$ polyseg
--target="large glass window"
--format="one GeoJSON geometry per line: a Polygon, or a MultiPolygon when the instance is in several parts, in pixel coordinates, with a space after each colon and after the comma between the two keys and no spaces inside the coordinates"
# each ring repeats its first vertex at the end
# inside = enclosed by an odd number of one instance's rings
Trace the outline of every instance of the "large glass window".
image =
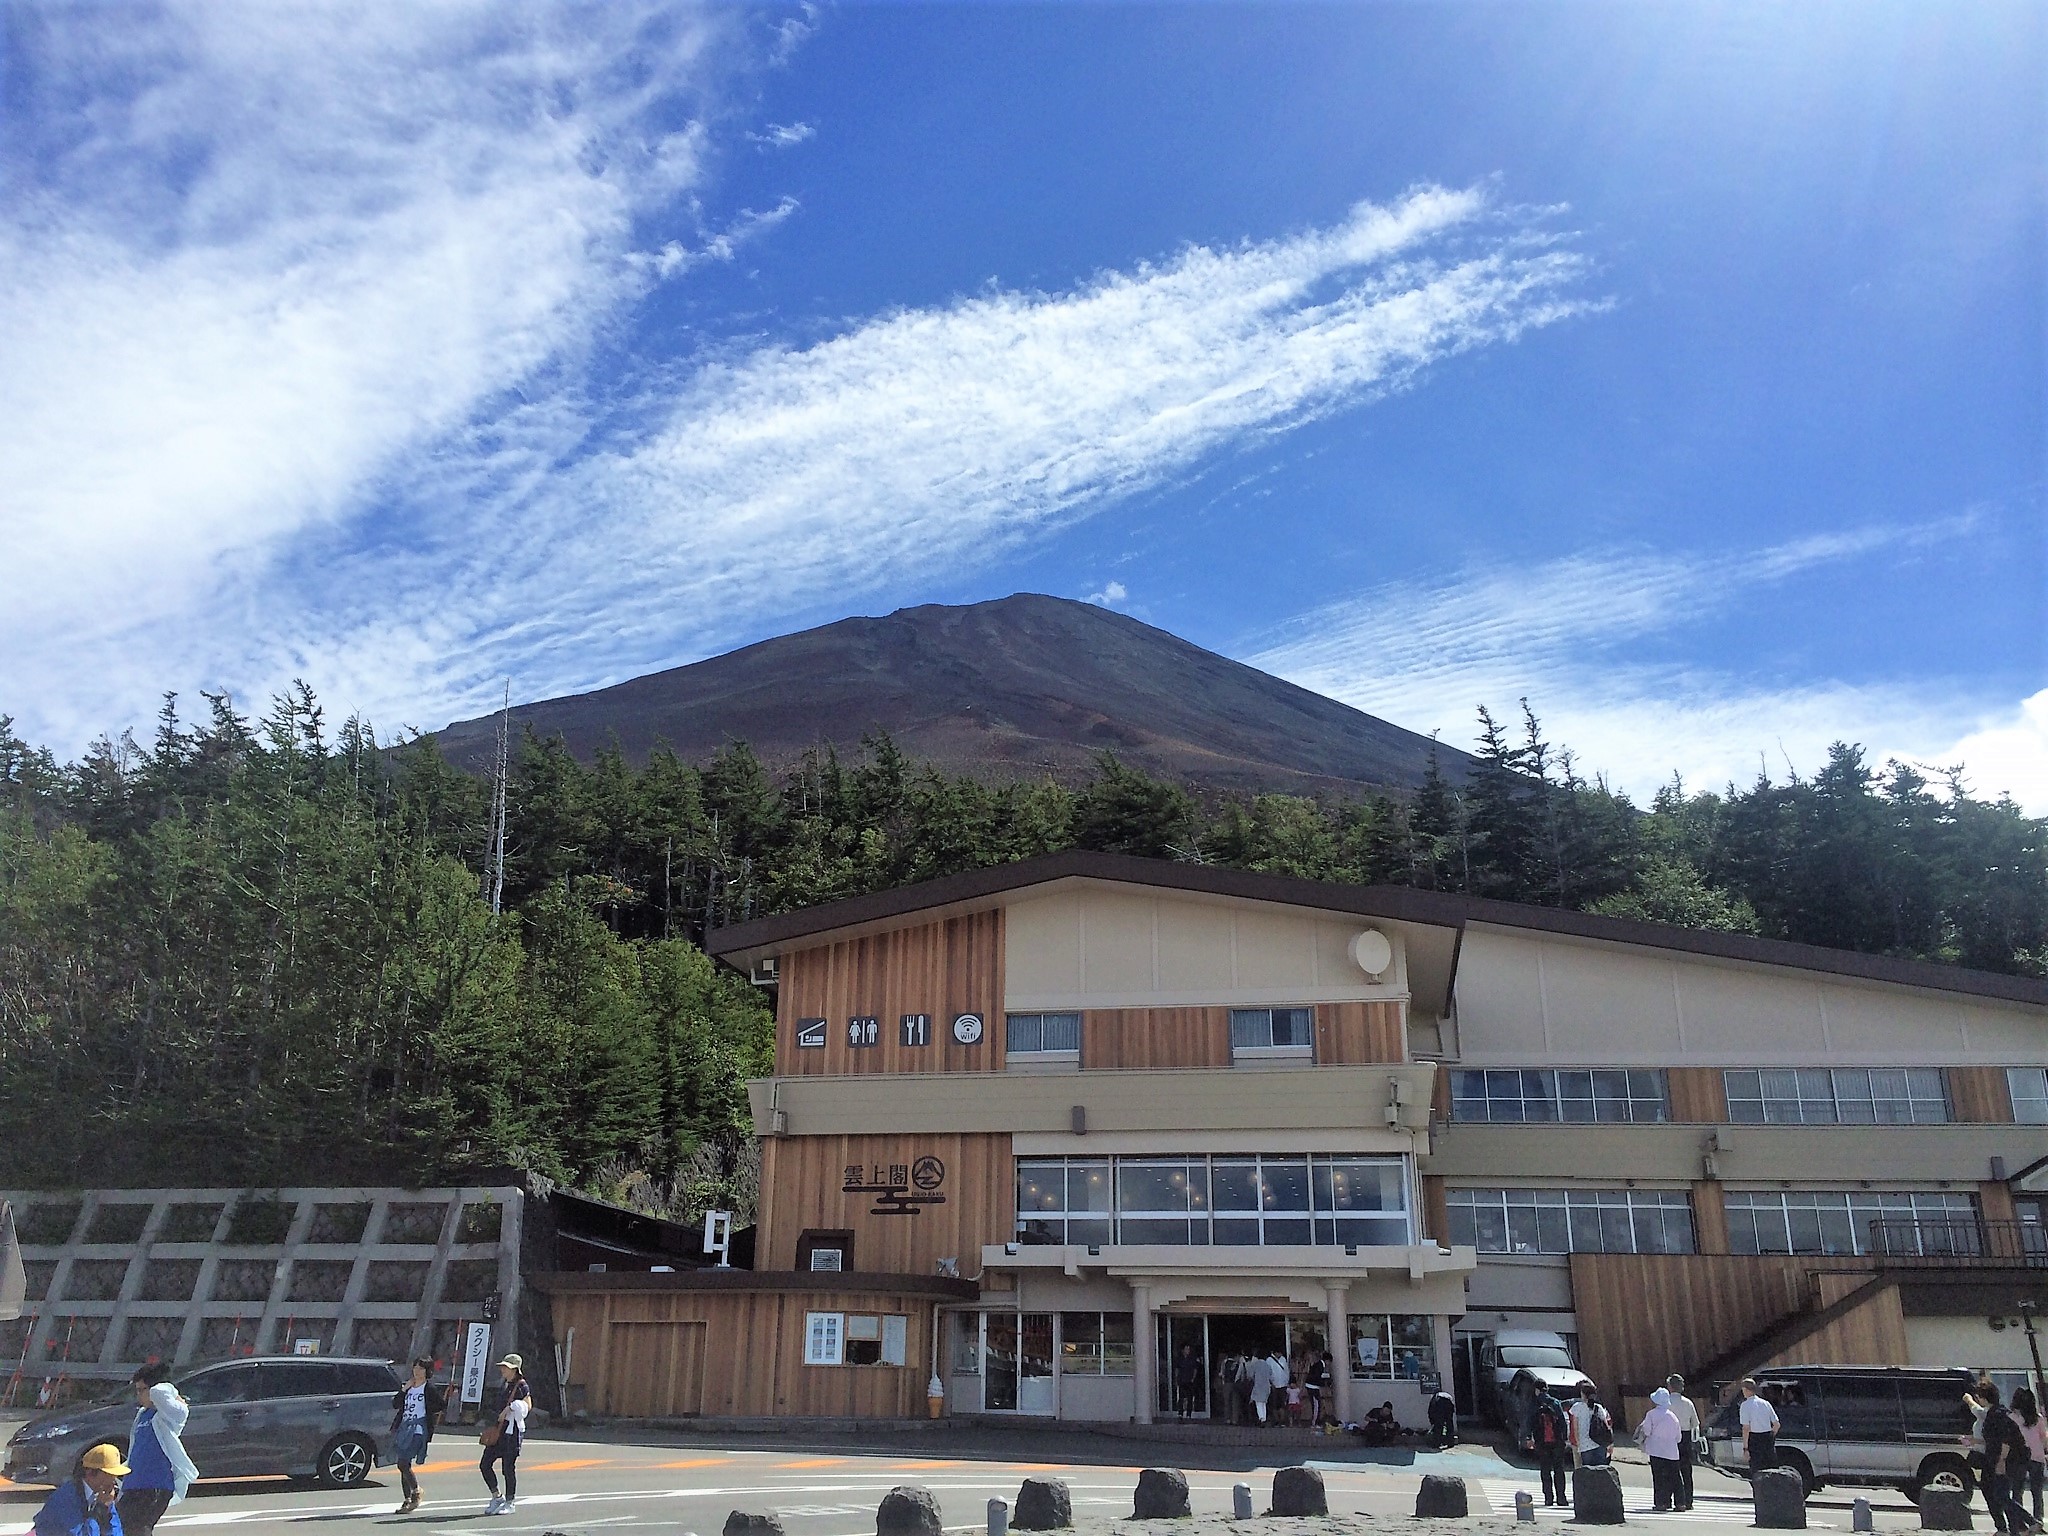
{"type": "Polygon", "coordinates": [[[1967,1252],[1975,1250],[1975,1199],[1969,1194],[1850,1191],[1730,1191],[1725,1196],[1731,1251],[1736,1253],[1865,1254],[1874,1248],[1873,1222],[1902,1223],[1886,1229],[1885,1243],[1892,1251],[1967,1252]]]}
{"type": "Polygon", "coordinates": [[[1399,1159],[1316,1155],[1159,1155],[1093,1159],[1028,1158],[1017,1160],[1017,1229],[1021,1242],[1079,1244],[1406,1246],[1411,1241],[1405,1169],[1399,1159]]]}
{"type": "Polygon", "coordinates": [[[1945,1123],[1950,1119],[1942,1071],[1938,1068],[1809,1068],[1805,1069],[1729,1069],[1723,1074],[1730,1121],[1738,1123],[1799,1124],[1886,1124],[1945,1123]]]}
{"type": "Polygon", "coordinates": [[[1006,1015],[1006,1055],[1077,1055],[1080,1048],[1081,1015],[1077,1013],[1032,1013],[1006,1015]]]}
{"type": "Polygon", "coordinates": [[[1267,1051],[1308,1052],[1313,1046],[1312,1009],[1302,1008],[1232,1010],[1230,1016],[1231,1042],[1234,1053],[1267,1051]]]}
{"type": "Polygon", "coordinates": [[[1428,1316],[1368,1314],[1350,1314],[1348,1359],[1353,1380],[1417,1380],[1436,1371],[1434,1319],[1428,1316]]]}
{"type": "Polygon", "coordinates": [[[1689,1196],[1683,1190],[1577,1189],[1453,1189],[1445,1191],[1451,1243],[1472,1245],[1480,1253],[1565,1254],[1577,1252],[1690,1254],[1696,1250],[1689,1196]]]}
{"type": "Polygon", "coordinates": [[[1452,1072],[1452,1116],[1453,1120],[1502,1123],[1607,1122],[1641,1123],[1662,1122],[1668,1118],[1665,1074],[1660,1070],[1587,1069],[1489,1069],[1452,1072]]]}
{"type": "Polygon", "coordinates": [[[2048,1067],[2008,1068],[2008,1082],[2016,1121],[2025,1124],[2048,1124],[2048,1067]]]}
{"type": "Polygon", "coordinates": [[[1061,1337],[1061,1372],[1065,1375],[1130,1375],[1134,1373],[1133,1316],[1129,1313],[1065,1312],[1060,1315],[1061,1337]]]}

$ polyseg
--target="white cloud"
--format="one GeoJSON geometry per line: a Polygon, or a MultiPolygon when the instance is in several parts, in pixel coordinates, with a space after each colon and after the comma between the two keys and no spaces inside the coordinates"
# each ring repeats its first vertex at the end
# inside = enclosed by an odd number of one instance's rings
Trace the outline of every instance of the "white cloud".
{"type": "Polygon", "coordinates": [[[1088,595],[1086,602],[1106,607],[1114,607],[1126,602],[1129,594],[1124,584],[1116,580],[1109,580],[1102,589],[1088,595]]]}
{"type": "MultiPolygon", "coordinates": [[[[1121,496],[1189,473],[1217,452],[1406,387],[1434,362],[1583,312],[1584,261],[1527,212],[1496,209],[1482,191],[1422,188],[1386,206],[1363,204],[1337,226],[1225,249],[1196,248],[1056,294],[992,290],[932,309],[885,314],[805,349],[771,344],[605,397],[578,383],[572,363],[589,332],[656,275],[624,243],[641,184],[592,161],[637,108],[595,108],[508,143],[505,168],[478,141],[509,137],[493,96],[453,136],[473,154],[428,155],[373,137],[354,156],[384,167],[346,181],[347,196],[403,222],[381,239],[329,208],[339,254],[260,222],[250,238],[174,257],[199,267],[244,349],[172,395],[190,421],[165,425],[159,401],[179,356],[213,332],[215,316],[157,315],[178,260],[137,256],[125,331],[157,367],[132,389],[75,378],[40,409],[69,447],[29,478],[40,550],[60,538],[62,465],[100,458],[102,395],[136,417],[110,436],[123,475],[103,520],[149,533],[150,553],[67,588],[51,555],[47,618],[95,603],[100,618],[57,646],[25,624],[16,708],[60,745],[145,708],[159,686],[227,685],[246,698],[301,672],[337,707],[425,725],[486,706],[507,672],[528,697],[599,683],[705,653],[801,603],[916,586],[937,569],[980,563],[1121,496]],[[309,288],[323,328],[306,345],[286,295],[309,288]],[[471,174],[482,181],[467,201],[439,195],[471,174]]],[[[51,270],[81,291],[27,313],[56,318],[36,354],[62,364],[106,292],[61,263],[51,270]]],[[[551,50],[513,75],[574,70],[551,50]]]]}
{"type": "Polygon", "coordinates": [[[762,132],[748,134],[750,141],[772,148],[788,148],[804,143],[815,136],[816,128],[805,121],[792,124],[769,124],[762,132]]]}
{"type": "Polygon", "coordinates": [[[1959,537],[1971,523],[1958,519],[1910,528],[1865,528],[1732,555],[1670,555],[1620,551],[1588,552],[1525,569],[1479,568],[1432,580],[1395,582],[1309,614],[1249,646],[1248,662],[1414,730],[1438,730],[1454,746],[1470,744],[1480,703],[1499,714],[1527,696],[1541,717],[1547,740],[1571,747],[1583,772],[1602,771],[1618,787],[1645,797],[1677,771],[1695,789],[1816,771],[1834,740],[1861,742],[1877,764],[1892,756],[1936,766],[1965,761],[1974,793],[2010,792],[2035,814],[2048,813],[2048,694],[2016,707],[1944,678],[1882,685],[1745,676],[1641,659],[1653,641],[1714,618],[1758,590],[1825,567],[1959,537]]]}

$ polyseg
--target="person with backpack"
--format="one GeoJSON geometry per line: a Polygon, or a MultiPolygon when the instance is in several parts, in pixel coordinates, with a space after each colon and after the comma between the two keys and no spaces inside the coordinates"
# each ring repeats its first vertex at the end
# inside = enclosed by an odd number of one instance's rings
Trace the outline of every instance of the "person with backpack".
{"type": "Polygon", "coordinates": [[[396,1513],[404,1515],[416,1510],[422,1496],[413,1465],[424,1460],[433,1433],[445,1411],[445,1390],[432,1384],[433,1359],[421,1356],[412,1362],[410,1380],[396,1391],[393,1398],[392,1455],[399,1469],[403,1499],[396,1513]]]}
{"type": "Polygon", "coordinates": [[[1659,1387],[1651,1395],[1651,1406],[1637,1426],[1636,1439],[1649,1460],[1653,1486],[1653,1508],[1655,1512],[1671,1512],[1680,1498],[1679,1455],[1683,1432],[1679,1419],[1670,1406],[1671,1396],[1668,1389],[1659,1387]]]}
{"type": "Polygon", "coordinates": [[[1589,1381],[1580,1385],[1579,1400],[1571,1405],[1569,1412],[1572,1427],[1571,1444],[1579,1465],[1588,1467],[1609,1465],[1614,1434],[1611,1416],[1598,1400],[1596,1387],[1589,1381]]]}
{"type": "Polygon", "coordinates": [[[2033,1518],[2038,1522],[2043,1521],[2044,1469],[2048,1469],[2048,1422],[2040,1411],[2035,1393],[2031,1389],[2023,1387],[2014,1391],[2011,1408],[2012,1416],[2018,1421],[2029,1455],[2026,1470],[2026,1478],[2033,1518]]]}
{"type": "Polygon", "coordinates": [[[1537,1461],[1545,1506],[1570,1507],[1569,1476],[1572,1430],[1566,1411],[1546,1384],[1538,1387],[1529,1418],[1530,1445],[1537,1461]]]}
{"type": "Polygon", "coordinates": [[[2014,1536],[2028,1536],[2043,1529],[2040,1521],[2031,1516],[2018,1500],[2018,1490],[2027,1483],[2028,1448],[2020,1425],[2002,1405],[1996,1386],[1985,1382],[1977,1393],[1987,1406],[1982,1430],[1985,1461],[1982,1490],[1995,1527],[2014,1536]]]}

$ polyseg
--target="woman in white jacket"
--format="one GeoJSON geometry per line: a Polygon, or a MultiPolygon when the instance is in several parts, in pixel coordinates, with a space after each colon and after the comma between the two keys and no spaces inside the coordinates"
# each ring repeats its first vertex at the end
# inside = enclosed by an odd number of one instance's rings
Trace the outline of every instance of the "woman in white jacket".
{"type": "Polygon", "coordinates": [[[199,1473],[183,1447],[181,1436],[189,1415],[189,1406],[161,1366],[143,1366],[132,1377],[138,1408],[127,1457],[130,1472],[123,1484],[120,1507],[122,1529],[127,1536],[149,1536],[167,1509],[182,1500],[199,1473]]]}

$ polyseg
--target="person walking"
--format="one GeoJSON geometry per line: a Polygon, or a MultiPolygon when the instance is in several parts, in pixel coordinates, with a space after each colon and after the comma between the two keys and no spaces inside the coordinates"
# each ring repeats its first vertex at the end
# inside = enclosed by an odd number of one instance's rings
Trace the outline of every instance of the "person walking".
{"type": "Polygon", "coordinates": [[[1668,1406],[1679,1421],[1682,1433],[1679,1462],[1679,1501],[1675,1507],[1680,1511],[1690,1511],[1694,1502],[1694,1469],[1699,1457],[1701,1425],[1696,1407],[1686,1394],[1684,1377],[1675,1373],[1668,1376],[1665,1385],[1670,1395],[1668,1406]]]}
{"type": "Polygon", "coordinates": [[[1609,1465],[1614,1432],[1611,1416],[1598,1399],[1597,1389],[1591,1382],[1583,1382],[1580,1387],[1578,1400],[1570,1406],[1569,1413],[1572,1428],[1571,1447],[1579,1466],[1591,1467],[1609,1465]]]}
{"type": "Polygon", "coordinates": [[[1569,1478],[1572,1444],[1572,1426],[1566,1411],[1548,1385],[1538,1387],[1529,1416],[1530,1441],[1538,1466],[1544,1506],[1570,1507],[1569,1478]]]}
{"type": "Polygon", "coordinates": [[[2048,1420],[2041,1413],[2035,1393],[2029,1388],[2021,1387],[2013,1393],[2012,1414],[2019,1424],[2029,1454],[2026,1469],[2027,1488],[2030,1498],[2032,1516],[2037,1523],[2043,1522],[2044,1470],[2048,1470],[2048,1420]]]}
{"type": "Polygon", "coordinates": [[[1739,1414],[1743,1445],[1750,1475],[1776,1466],[1776,1441],[1780,1420],[1775,1408],[1761,1393],[1754,1378],[1745,1377],[1740,1384],[1742,1398],[1739,1414]]]}
{"type": "Polygon", "coordinates": [[[1680,1500],[1679,1453],[1683,1433],[1680,1420],[1670,1407],[1671,1395],[1668,1389],[1660,1387],[1651,1394],[1651,1406],[1637,1426],[1636,1441],[1649,1459],[1653,1488],[1653,1508],[1655,1512],[1671,1512],[1680,1500]]]}
{"type": "Polygon", "coordinates": [[[1311,1351],[1304,1377],[1304,1385],[1314,1427],[1324,1427],[1331,1397],[1332,1379],[1332,1358],[1329,1351],[1311,1351]]]}
{"type": "Polygon", "coordinates": [[[181,1501],[199,1474],[182,1444],[182,1434],[189,1416],[189,1406],[161,1365],[147,1365],[137,1370],[131,1379],[138,1406],[127,1457],[130,1470],[123,1484],[120,1501],[121,1522],[126,1536],[149,1536],[169,1507],[181,1501]]]}
{"type": "Polygon", "coordinates": [[[516,1510],[516,1464],[522,1443],[526,1419],[531,1403],[531,1391],[523,1372],[523,1357],[511,1352],[498,1363],[502,1381],[501,1405],[496,1417],[481,1437],[485,1449],[478,1467],[491,1496],[484,1513],[491,1516],[516,1510]],[[493,1463],[503,1467],[505,1491],[501,1497],[493,1463]]]}
{"type": "Polygon", "coordinates": [[[1283,1421],[1288,1411],[1287,1392],[1293,1379],[1292,1367],[1282,1347],[1276,1347],[1270,1356],[1269,1363],[1272,1403],[1276,1421],[1283,1421]]]}
{"type": "Polygon", "coordinates": [[[402,1501],[396,1513],[409,1514],[419,1507],[421,1493],[414,1466],[424,1461],[432,1435],[445,1411],[445,1390],[434,1385],[431,1380],[434,1363],[430,1357],[417,1357],[412,1363],[409,1381],[393,1394],[392,1455],[400,1471],[402,1501]]]}
{"type": "Polygon", "coordinates": [[[1202,1364],[1191,1343],[1184,1342],[1175,1361],[1172,1376],[1176,1410],[1181,1420],[1185,1421],[1198,1410],[1203,1371],[1202,1364]]]}
{"type": "Polygon", "coordinates": [[[32,1522],[33,1536],[125,1536],[117,1508],[122,1479],[132,1470],[123,1462],[114,1446],[102,1444],[85,1451],[71,1477],[57,1486],[39,1509],[32,1522]]]}
{"type": "Polygon", "coordinates": [[[1986,1409],[1982,1431],[1985,1461],[1982,1490],[1995,1527],[2014,1536],[2026,1536],[2041,1529],[2041,1521],[2029,1515],[2018,1499],[2018,1491],[2026,1485],[2029,1454],[2019,1422],[2001,1405],[1998,1389],[1988,1382],[1979,1385],[1978,1394],[1986,1409]]]}

